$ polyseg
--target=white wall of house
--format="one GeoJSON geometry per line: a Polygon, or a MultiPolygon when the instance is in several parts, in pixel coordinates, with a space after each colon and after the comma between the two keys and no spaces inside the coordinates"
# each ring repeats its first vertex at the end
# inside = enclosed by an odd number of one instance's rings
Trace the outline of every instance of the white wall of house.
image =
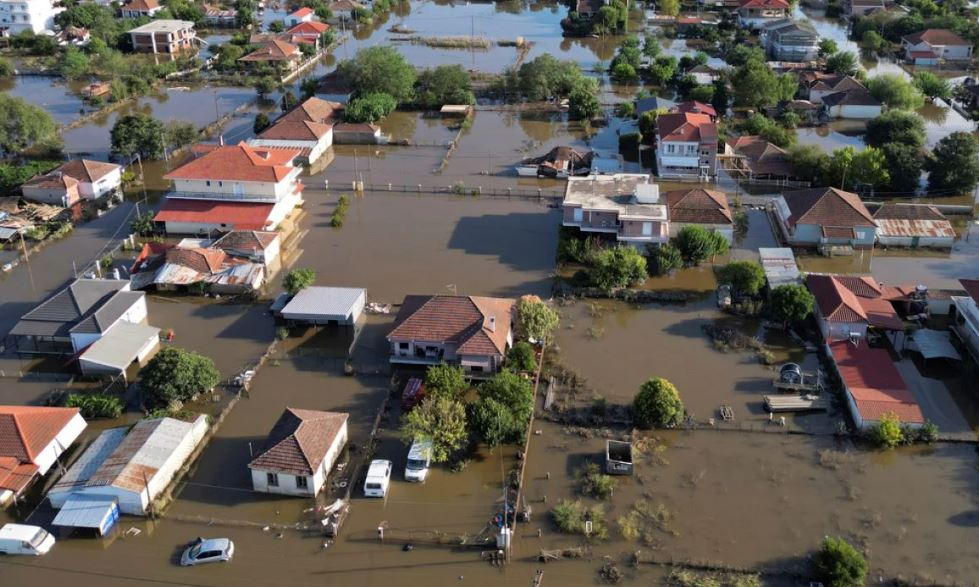
{"type": "Polygon", "coordinates": [[[79,182],[79,191],[81,196],[86,199],[95,199],[103,196],[117,189],[121,183],[121,167],[120,167],[101,178],[94,183],[83,182],[79,182]]]}
{"type": "Polygon", "coordinates": [[[51,0],[0,0],[0,28],[7,29],[10,35],[16,35],[25,31],[29,30],[36,34],[46,30],[53,30],[55,26],[54,17],[65,8],[56,8],[51,0]]]}
{"type": "Polygon", "coordinates": [[[838,105],[828,108],[829,115],[834,118],[851,119],[865,120],[875,118],[881,115],[883,108],[879,105],[838,105]]]}
{"type": "Polygon", "coordinates": [[[253,147],[284,148],[310,149],[309,156],[305,159],[311,164],[317,161],[322,155],[333,143],[333,132],[332,129],[317,140],[295,140],[273,139],[254,138],[249,140],[248,144],[253,147]]]}
{"type": "Polygon", "coordinates": [[[262,253],[262,262],[268,267],[273,265],[279,259],[281,247],[281,239],[277,236],[264,250],[262,253]]]}
{"type": "Polygon", "coordinates": [[[903,45],[906,51],[910,52],[927,51],[934,52],[939,58],[949,60],[968,60],[972,58],[973,47],[970,45],[933,45],[923,41],[915,45],[904,40],[903,45]]]}
{"type": "Polygon", "coordinates": [[[979,361],[979,311],[974,300],[970,297],[954,296],[951,300],[951,308],[955,313],[952,325],[952,330],[967,347],[975,360],[979,361]]]}
{"type": "Polygon", "coordinates": [[[56,436],[37,456],[33,462],[38,468],[41,475],[45,475],[57,461],[60,456],[75,442],[82,432],[86,428],[87,424],[80,414],[76,414],[60,432],[56,436]]]}
{"type": "Polygon", "coordinates": [[[167,197],[181,197],[198,196],[198,199],[207,199],[208,194],[213,194],[216,199],[229,199],[252,200],[267,202],[273,202],[282,200],[296,190],[296,180],[301,172],[300,168],[295,168],[287,177],[277,183],[269,182],[251,182],[239,181],[174,179],[174,192],[167,197]]]}
{"type": "Polygon", "coordinates": [[[948,248],[951,248],[954,242],[954,237],[941,237],[923,236],[919,237],[895,235],[882,235],[878,234],[877,239],[878,243],[885,246],[906,247],[948,248]]]}
{"type": "Polygon", "coordinates": [[[300,476],[271,470],[251,469],[251,474],[254,491],[262,493],[271,493],[287,495],[308,496],[316,496],[325,484],[326,479],[336,463],[348,438],[348,428],[345,422],[330,446],[321,465],[312,476],[300,476]],[[299,476],[306,480],[305,486],[299,486],[296,480],[299,476]],[[275,486],[269,483],[270,473],[276,482],[275,486]]]}
{"type": "Polygon", "coordinates": [[[52,188],[32,186],[22,186],[21,191],[24,198],[29,201],[57,206],[66,207],[70,206],[79,200],[80,190],[75,189],[69,190],[66,188],[52,188]]]}

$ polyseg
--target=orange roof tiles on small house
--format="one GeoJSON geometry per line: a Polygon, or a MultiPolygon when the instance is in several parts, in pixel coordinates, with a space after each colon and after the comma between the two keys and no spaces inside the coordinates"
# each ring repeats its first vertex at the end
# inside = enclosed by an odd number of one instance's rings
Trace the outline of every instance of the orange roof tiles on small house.
{"type": "Polygon", "coordinates": [[[290,28],[286,32],[286,34],[310,37],[317,37],[331,28],[328,24],[316,21],[308,21],[304,22],[301,22],[290,28]]]}
{"type": "Polygon", "coordinates": [[[842,340],[828,343],[838,372],[849,394],[859,422],[864,425],[877,421],[886,414],[894,414],[904,423],[920,425],[926,422],[920,406],[910,392],[886,349],[870,347],[866,341],[856,341],[842,340]]]}
{"type": "Polygon", "coordinates": [[[952,31],[945,29],[928,29],[923,31],[917,32],[903,37],[903,40],[915,45],[924,42],[930,45],[959,46],[969,46],[971,43],[967,41],[952,31]]]}
{"type": "Polygon", "coordinates": [[[78,408],[22,406],[0,406],[0,498],[5,493],[9,496],[16,495],[23,491],[37,475],[46,473],[56,459],[77,437],[85,427],[78,408]],[[51,450],[52,443],[57,445],[51,450]],[[71,425],[78,418],[78,423],[71,425]]]}
{"type": "Polygon", "coordinates": [[[657,129],[661,142],[693,142],[708,143],[717,140],[717,129],[710,116],[706,114],[688,113],[667,113],[659,116],[657,120],[657,129]]]}
{"type": "Polygon", "coordinates": [[[461,354],[486,355],[500,355],[505,353],[507,340],[510,333],[514,299],[467,296],[449,296],[445,295],[425,296],[410,295],[406,297],[399,312],[394,328],[388,335],[388,339],[403,339],[419,341],[457,344],[461,354]]]}
{"type": "Polygon", "coordinates": [[[905,325],[890,301],[905,298],[908,288],[893,287],[883,288],[870,277],[824,275],[820,274],[809,274],[805,282],[815,298],[820,317],[827,322],[846,324],[859,324],[863,323],[888,330],[903,331],[905,325]]]}
{"type": "Polygon", "coordinates": [[[312,8],[306,7],[302,7],[287,16],[289,19],[293,19],[300,20],[309,17],[315,13],[312,8]]]}
{"type": "Polygon", "coordinates": [[[265,149],[258,147],[252,147],[243,142],[236,145],[219,146],[194,159],[164,176],[164,179],[213,180],[256,182],[280,182],[296,170],[291,163],[299,154],[299,150],[281,149],[265,149]]]}
{"type": "Polygon", "coordinates": [[[808,224],[839,227],[876,227],[873,217],[856,194],[833,188],[814,188],[783,193],[783,197],[791,214],[788,220],[791,225],[808,224]]]}
{"type": "Polygon", "coordinates": [[[286,408],[272,429],[261,452],[248,464],[248,468],[305,476],[314,475],[321,467],[328,453],[339,435],[344,431],[348,418],[348,414],[331,412],[286,408]]]}
{"type": "Polygon", "coordinates": [[[290,43],[277,39],[272,39],[254,51],[238,59],[238,61],[247,62],[280,62],[298,59],[300,55],[300,51],[299,47],[290,43]]]}
{"type": "Polygon", "coordinates": [[[662,195],[667,202],[670,222],[712,225],[725,225],[733,223],[733,218],[729,208],[727,196],[721,192],[699,188],[669,191],[662,195]]]}
{"type": "Polygon", "coordinates": [[[168,198],[154,218],[154,222],[168,222],[214,224],[223,224],[238,230],[263,230],[269,225],[269,218],[274,206],[270,204],[215,201],[168,198]]]}

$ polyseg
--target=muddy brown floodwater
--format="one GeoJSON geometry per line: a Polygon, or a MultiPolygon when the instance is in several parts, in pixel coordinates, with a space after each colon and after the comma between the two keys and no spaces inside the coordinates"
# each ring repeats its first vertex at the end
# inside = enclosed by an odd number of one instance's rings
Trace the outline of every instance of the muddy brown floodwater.
{"type": "MultiPolygon", "coordinates": [[[[634,477],[621,477],[610,502],[605,503],[610,540],[592,544],[593,553],[621,557],[641,549],[644,558],[708,561],[738,566],[784,567],[801,564],[800,554],[811,551],[825,535],[842,535],[868,550],[873,576],[900,577],[926,582],[971,584],[979,574],[979,543],[974,539],[979,518],[976,490],[979,480],[974,448],[966,444],[878,453],[859,450],[831,439],[791,435],[701,431],[663,433],[639,456],[634,477]],[[659,522],[642,525],[643,539],[625,541],[616,522],[640,500],[659,512],[659,522]]],[[[605,439],[540,422],[541,436],[532,436],[527,496],[536,510],[537,524],[545,531],[541,547],[558,548],[580,543],[580,538],[556,533],[544,513],[562,498],[577,498],[575,475],[585,462],[600,462],[605,439]]]]}

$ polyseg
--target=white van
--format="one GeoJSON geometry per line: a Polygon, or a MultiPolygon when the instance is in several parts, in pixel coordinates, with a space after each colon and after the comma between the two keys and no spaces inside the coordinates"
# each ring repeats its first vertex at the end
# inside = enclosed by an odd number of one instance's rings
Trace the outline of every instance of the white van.
{"type": "Polygon", "coordinates": [[[409,451],[404,475],[406,481],[419,482],[424,482],[426,478],[431,464],[432,442],[427,440],[415,440],[411,446],[409,451]]]}
{"type": "Polygon", "coordinates": [[[364,486],[364,492],[366,497],[385,497],[389,486],[392,469],[392,465],[391,461],[378,459],[372,461],[369,467],[364,486]]]}
{"type": "Polygon", "coordinates": [[[9,523],[0,528],[0,554],[40,556],[49,552],[55,543],[55,539],[52,535],[42,528],[35,526],[9,523]]]}

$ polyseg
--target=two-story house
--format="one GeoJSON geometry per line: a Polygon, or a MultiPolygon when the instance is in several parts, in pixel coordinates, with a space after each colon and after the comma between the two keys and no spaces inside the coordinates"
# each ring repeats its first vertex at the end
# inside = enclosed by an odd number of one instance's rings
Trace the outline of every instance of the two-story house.
{"type": "Polygon", "coordinates": [[[158,223],[163,223],[168,234],[191,234],[206,235],[233,230],[275,230],[302,201],[303,185],[300,180],[301,169],[293,164],[301,152],[297,149],[252,147],[243,142],[236,145],[201,145],[196,150],[201,155],[163,177],[173,182],[173,188],[154,220],[158,223]]]}
{"type": "Polygon", "coordinates": [[[791,11],[790,3],[786,0],[741,0],[737,10],[737,17],[739,25],[746,28],[760,28],[766,23],[774,20],[787,18],[791,11]]]}
{"type": "Polygon", "coordinates": [[[659,186],[651,182],[647,174],[615,174],[569,178],[563,203],[563,225],[576,228],[585,233],[605,234],[615,237],[616,241],[644,248],[648,244],[662,244],[668,242],[670,233],[667,206],[660,201],[659,186]]]}
{"type": "Polygon", "coordinates": [[[941,61],[958,61],[962,62],[971,60],[973,53],[973,44],[948,29],[929,29],[902,37],[902,45],[907,61],[913,65],[924,66],[938,65],[941,61]]]}
{"type": "Polygon", "coordinates": [[[160,54],[174,54],[196,48],[197,39],[193,21],[159,19],[135,28],[129,31],[134,52],[160,54]]]}
{"type": "Polygon", "coordinates": [[[873,217],[864,205],[857,194],[833,188],[814,188],[785,193],[774,201],[773,210],[783,240],[792,246],[822,247],[826,246],[847,245],[857,248],[870,248],[874,246],[876,225],[873,217]]]}
{"type": "Polygon", "coordinates": [[[701,113],[685,112],[677,112],[660,115],[657,120],[656,158],[657,162],[658,176],[664,178],[699,178],[706,179],[714,176],[716,172],[718,141],[717,127],[710,115],[701,113]]]}
{"type": "Polygon", "coordinates": [[[157,0],[131,0],[120,7],[120,14],[122,18],[137,18],[146,17],[151,18],[164,9],[157,0]]]}
{"type": "Polygon", "coordinates": [[[798,62],[815,60],[818,56],[819,50],[819,35],[811,24],[806,21],[795,21],[791,19],[780,19],[765,24],[763,30],[763,43],[769,57],[778,61],[798,62]]]}
{"type": "Polygon", "coordinates": [[[513,343],[512,323],[515,299],[452,295],[410,295],[405,297],[393,328],[387,337],[391,350],[390,362],[395,364],[430,365],[442,363],[457,364],[471,377],[488,377],[496,373],[502,365],[507,352],[513,343]]]}
{"type": "Polygon", "coordinates": [[[65,9],[56,6],[52,0],[0,0],[0,33],[4,36],[11,36],[19,34],[25,31],[30,31],[36,34],[55,29],[54,17],[65,9]]]}

